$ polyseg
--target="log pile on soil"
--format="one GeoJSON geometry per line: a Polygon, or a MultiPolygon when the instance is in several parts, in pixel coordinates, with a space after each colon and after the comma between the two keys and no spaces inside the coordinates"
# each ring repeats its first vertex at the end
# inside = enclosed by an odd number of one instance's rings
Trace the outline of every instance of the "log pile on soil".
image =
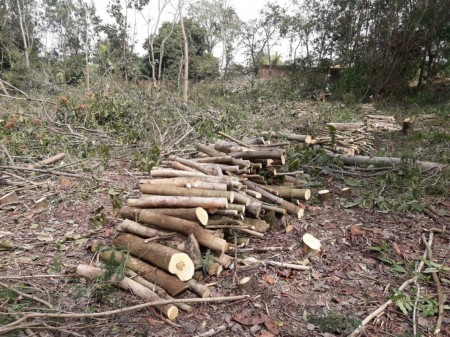
{"type": "MultiPolygon", "coordinates": [[[[306,201],[311,198],[311,191],[305,187],[305,181],[298,178],[299,172],[281,172],[286,161],[285,153],[288,142],[269,143],[261,137],[243,142],[223,133],[218,133],[226,139],[211,145],[197,144],[197,157],[188,159],[171,155],[157,167],[153,168],[148,179],[141,179],[139,183],[140,197],[129,198],[119,214],[124,220],[116,227],[121,234],[115,238],[110,246],[93,245],[92,249],[102,261],[109,265],[112,261],[124,267],[126,277],[121,279],[115,274],[109,277],[121,288],[130,289],[146,300],[153,301],[179,295],[187,290],[200,297],[209,297],[210,289],[202,283],[203,275],[218,276],[226,269],[236,268],[236,264],[244,261],[236,260],[238,250],[250,245],[253,238],[263,238],[270,229],[274,219],[289,214],[300,220],[303,215],[306,201]]],[[[105,270],[96,266],[91,269],[82,265],[78,269],[80,276],[88,278],[105,274],[105,270]]],[[[264,261],[253,259],[260,262],[298,270],[309,270],[308,266],[276,261],[264,261]]],[[[162,314],[173,320],[178,314],[177,307],[157,307],[162,314]]],[[[319,249],[315,241],[309,253],[317,253],[319,249]]],[[[236,280],[236,289],[246,289],[240,280],[236,280]]],[[[191,310],[180,305],[180,310],[191,310]]]]}

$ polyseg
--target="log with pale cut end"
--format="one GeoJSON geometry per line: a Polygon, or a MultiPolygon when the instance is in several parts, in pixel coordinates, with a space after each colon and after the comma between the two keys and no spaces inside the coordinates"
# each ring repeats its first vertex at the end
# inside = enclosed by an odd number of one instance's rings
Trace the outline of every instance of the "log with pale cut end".
{"type": "Polygon", "coordinates": [[[215,149],[205,145],[201,144],[195,144],[195,146],[196,150],[205,154],[211,157],[223,157],[224,155],[224,153],[216,150],[215,149]]]}
{"type": "Polygon", "coordinates": [[[189,189],[180,187],[159,185],[149,184],[141,184],[140,189],[142,193],[155,195],[166,196],[182,196],[191,197],[214,198],[226,198],[230,202],[234,202],[234,192],[230,191],[223,191],[211,190],[197,189],[191,188],[189,189]]]}
{"type": "Polygon", "coordinates": [[[187,208],[201,207],[205,209],[226,209],[228,206],[228,202],[226,198],[210,198],[204,197],[182,196],[154,196],[141,199],[127,199],[127,205],[131,207],[150,208],[180,207],[187,208]]]}
{"type": "Polygon", "coordinates": [[[236,223],[245,225],[246,224],[251,225],[254,230],[258,232],[264,233],[268,231],[270,227],[270,226],[265,220],[259,219],[255,219],[247,218],[243,221],[236,221],[236,223]]]}
{"type": "Polygon", "coordinates": [[[248,276],[243,278],[239,281],[239,288],[243,290],[244,292],[251,293],[255,290],[255,281],[253,277],[248,276]]]}
{"type": "Polygon", "coordinates": [[[330,191],[328,190],[322,190],[318,191],[318,199],[323,203],[327,202],[330,198],[330,191]]]}
{"type": "Polygon", "coordinates": [[[407,133],[411,126],[411,118],[407,117],[409,118],[405,118],[402,125],[402,131],[403,133],[407,133]]]}
{"type": "Polygon", "coordinates": [[[346,131],[362,129],[364,127],[364,123],[358,122],[360,123],[328,123],[325,125],[333,127],[335,130],[342,131],[346,131]]]}
{"type": "Polygon", "coordinates": [[[185,165],[177,161],[173,161],[171,164],[171,166],[173,169],[185,171],[192,172],[202,172],[200,171],[185,165]]]}
{"type": "Polygon", "coordinates": [[[309,189],[298,189],[287,186],[284,186],[280,187],[271,187],[278,192],[278,196],[285,199],[294,199],[305,200],[309,200],[311,196],[311,190],[309,189]]]}
{"type": "Polygon", "coordinates": [[[285,157],[283,153],[283,151],[277,150],[259,150],[257,151],[251,151],[233,152],[229,153],[230,156],[234,158],[238,158],[247,160],[262,159],[267,159],[280,160],[283,165],[285,164],[285,157]]]}
{"type": "Polygon", "coordinates": [[[224,268],[229,269],[233,265],[234,259],[234,258],[228,255],[224,254],[219,254],[215,253],[215,257],[214,259],[216,262],[221,264],[224,268]]]}
{"type": "Polygon", "coordinates": [[[186,159],[176,156],[170,156],[169,159],[172,160],[176,161],[184,165],[192,168],[196,170],[204,173],[208,175],[217,176],[222,176],[222,170],[216,165],[212,164],[208,164],[208,165],[200,163],[186,159]]]}
{"type": "MultiPolygon", "coordinates": [[[[167,300],[174,300],[174,298],[167,294],[167,293],[164,289],[140,276],[132,270],[126,269],[125,271],[125,275],[147,288],[148,288],[156,293],[161,297],[167,300]]],[[[182,310],[187,312],[191,312],[193,311],[193,307],[185,303],[174,303],[175,306],[182,310]]]]}
{"type": "Polygon", "coordinates": [[[3,205],[5,205],[11,203],[16,202],[19,200],[17,195],[15,191],[13,191],[5,195],[0,198],[0,206],[3,205]]]}
{"type": "Polygon", "coordinates": [[[250,190],[246,189],[248,190],[245,190],[245,193],[252,197],[256,199],[261,199],[261,197],[262,197],[260,193],[256,192],[257,191],[250,190]]]}
{"type": "Polygon", "coordinates": [[[234,203],[239,204],[245,205],[247,207],[251,200],[245,193],[236,189],[233,189],[234,195],[234,203]]]}
{"type": "Polygon", "coordinates": [[[48,201],[46,197],[43,197],[35,201],[34,205],[35,209],[40,209],[44,208],[48,205],[48,201]]]}
{"type": "Polygon", "coordinates": [[[262,209],[264,209],[266,211],[277,213],[284,215],[288,213],[287,212],[286,209],[279,207],[274,206],[262,203],[262,209]]]}
{"type": "MultiPolygon", "coordinates": [[[[232,173],[237,174],[240,172],[240,167],[237,165],[229,165],[219,164],[215,164],[214,166],[221,169],[223,173],[227,173],[228,172],[232,173]]],[[[207,166],[211,164],[205,164],[207,166]]]]}
{"type": "Polygon", "coordinates": [[[320,241],[310,234],[309,233],[305,233],[302,238],[301,243],[303,250],[308,254],[315,254],[319,253],[321,248],[321,244],[320,241]]]}
{"type": "Polygon", "coordinates": [[[181,187],[202,189],[223,191],[227,191],[227,183],[211,182],[197,179],[194,177],[180,177],[176,178],[171,178],[149,179],[144,179],[140,180],[140,184],[149,184],[160,185],[181,187]]]}
{"type": "Polygon", "coordinates": [[[192,278],[195,270],[195,266],[190,257],[186,254],[160,244],[155,242],[147,242],[143,239],[134,235],[128,234],[122,234],[113,241],[113,245],[118,248],[124,248],[128,250],[131,255],[142,259],[168,272],[177,276],[182,281],[186,281],[192,278]]]}
{"type": "Polygon", "coordinates": [[[58,154],[53,156],[45,159],[38,163],[38,166],[42,166],[49,165],[58,161],[64,158],[67,155],[64,153],[60,153],[58,154]]]}
{"type": "Polygon", "coordinates": [[[200,283],[199,283],[193,279],[192,279],[188,281],[187,280],[188,287],[189,285],[189,290],[191,291],[198,296],[202,298],[206,298],[210,296],[210,289],[206,286],[200,283]]]}
{"type": "Polygon", "coordinates": [[[213,263],[208,267],[207,272],[210,276],[220,276],[223,270],[223,266],[219,263],[215,262],[216,263],[213,263]]]}
{"type": "Polygon", "coordinates": [[[240,247],[244,247],[248,246],[251,240],[249,237],[246,237],[240,236],[236,238],[236,245],[240,247]]]}
{"type": "MultiPolygon", "coordinates": [[[[141,298],[147,302],[161,301],[162,299],[159,295],[150,289],[141,284],[134,280],[128,277],[124,277],[120,279],[116,276],[112,275],[112,280],[116,285],[125,290],[130,291],[135,295],[141,298]]],[[[76,272],[77,274],[90,280],[92,280],[104,275],[106,271],[104,269],[87,265],[81,264],[77,266],[76,272]]],[[[164,305],[155,306],[161,313],[171,320],[174,320],[178,315],[178,311],[177,307],[171,304],[164,305]]]]}
{"type": "Polygon", "coordinates": [[[113,259],[119,265],[122,261],[125,263],[125,267],[132,270],[149,281],[161,286],[171,296],[175,296],[183,292],[189,288],[187,284],[176,277],[168,274],[156,267],[150,265],[136,258],[132,257],[127,254],[111,249],[106,250],[101,248],[97,245],[93,245],[91,248],[92,252],[96,252],[102,261],[109,263],[113,259]]]}
{"type": "Polygon", "coordinates": [[[263,132],[262,135],[263,135],[276,138],[285,138],[289,140],[294,141],[303,142],[307,144],[311,144],[313,138],[309,135],[300,135],[291,133],[283,132],[277,132],[271,131],[273,132],[263,132]]]}
{"type": "MultiPolygon", "coordinates": [[[[176,217],[187,220],[195,221],[204,226],[207,225],[209,217],[207,211],[201,207],[197,207],[195,208],[152,208],[151,211],[157,213],[163,214],[176,217]]],[[[142,209],[125,206],[120,210],[120,214],[131,214],[129,213],[136,215],[142,209]]],[[[130,215],[127,215],[126,218],[130,218],[130,215]]]]}
{"type": "Polygon", "coordinates": [[[266,144],[265,139],[262,137],[257,137],[245,141],[246,144],[251,145],[262,145],[266,144]]]}
{"type": "Polygon", "coordinates": [[[226,252],[230,245],[224,240],[212,234],[195,222],[153,212],[150,210],[142,210],[139,214],[138,221],[171,231],[175,231],[186,235],[193,234],[199,243],[203,246],[219,252],[226,252]]]}
{"type": "Polygon", "coordinates": [[[238,204],[229,204],[228,207],[229,210],[237,210],[239,214],[240,213],[245,213],[246,209],[246,206],[238,204]]]}
{"type": "Polygon", "coordinates": [[[255,218],[259,218],[261,211],[263,203],[260,201],[256,199],[252,199],[250,203],[246,207],[246,213],[251,216],[255,218]]]}
{"type": "Polygon", "coordinates": [[[346,187],[344,189],[343,187],[340,194],[342,198],[349,198],[351,193],[350,188],[346,187]]]}
{"type": "Polygon", "coordinates": [[[116,227],[118,231],[132,233],[146,238],[159,237],[167,237],[175,233],[167,231],[146,227],[134,221],[126,219],[116,227]]]}
{"type": "Polygon", "coordinates": [[[222,215],[234,217],[232,216],[236,216],[240,213],[236,210],[228,209],[224,210],[214,209],[210,209],[212,210],[208,210],[210,214],[217,215],[222,215]]]}

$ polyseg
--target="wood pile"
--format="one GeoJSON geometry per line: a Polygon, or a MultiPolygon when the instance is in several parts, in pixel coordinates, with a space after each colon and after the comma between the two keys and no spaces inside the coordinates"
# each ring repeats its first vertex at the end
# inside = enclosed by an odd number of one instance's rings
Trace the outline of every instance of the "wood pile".
{"type": "MultiPolygon", "coordinates": [[[[211,145],[196,144],[197,157],[188,159],[172,155],[158,167],[152,168],[149,179],[141,179],[139,185],[140,197],[128,199],[119,213],[124,220],[117,227],[121,234],[113,240],[111,248],[93,245],[92,249],[105,264],[112,260],[123,263],[127,277],[120,280],[119,287],[130,290],[149,301],[176,296],[188,290],[200,297],[209,297],[210,289],[201,283],[203,275],[218,276],[226,269],[235,267],[238,262],[255,264],[262,263],[301,270],[309,270],[308,266],[275,261],[263,261],[256,259],[236,261],[237,251],[249,245],[252,238],[262,239],[277,217],[289,214],[298,219],[302,217],[305,209],[304,202],[310,199],[311,191],[304,187],[305,182],[295,177],[299,172],[277,172],[286,162],[285,153],[288,142],[268,143],[261,137],[243,142],[223,133],[218,133],[228,141],[219,141],[211,145]],[[283,185],[273,183],[283,180],[283,185]]],[[[103,267],[80,265],[78,269],[79,275],[90,279],[106,273],[103,267]]],[[[178,314],[177,309],[191,310],[190,306],[158,306],[161,313],[173,320],[178,314]]],[[[306,237],[303,244],[307,253],[317,253],[320,249],[319,241],[306,237]]]]}

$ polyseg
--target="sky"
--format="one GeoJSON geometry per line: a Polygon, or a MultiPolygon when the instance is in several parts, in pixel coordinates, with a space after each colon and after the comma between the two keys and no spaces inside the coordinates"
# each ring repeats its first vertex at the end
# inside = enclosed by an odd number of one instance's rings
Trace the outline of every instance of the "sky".
{"type": "MultiPolygon", "coordinates": [[[[134,20],[135,12],[130,12],[129,14],[131,21],[130,35],[135,31],[136,47],[136,52],[141,55],[146,54],[142,46],[142,45],[148,35],[148,21],[150,18],[151,32],[154,28],[154,23],[156,22],[157,4],[157,0],[150,0],[150,6],[144,10],[142,14],[137,14],[134,20]]],[[[228,2],[236,11],[239,17],[243,21],[248,21],[257,18],[259,12],[264,6],[267,1],[265,0],[228,0],[228,2]]],[[[107,0],[94,0],[97,10],[97,14],[101,17],[104,22],[111,22],[112,20],[107,13],[106,9],[109,1],[107,0]]],[[[276,46],[271,54],[277,52],[282,55],[284,61],[287,57],[288,49],[285,44],[282,43],[278,46],[276,46]]],[[[175,9],[173,7],[166,7],[165,11],[161,19],[161,22],[172,20],[175,9]]],[[[235,56],[235,61],[239,63],[243,63],[245,58],[242,51],[238,51],[235,56]]],[[[222,49],[219,45],[214,51],[215,56],[220,58],[222,49]]],[[[287,1],[279,0],[271,1],[275,3],[283,4],[287,1]]],[[[189,3],[195,2],[195,0],[187,0],[185,7],[187,8],[189,3]]],[[[176,6],[177,0],[171,0],[176,6]]]]}

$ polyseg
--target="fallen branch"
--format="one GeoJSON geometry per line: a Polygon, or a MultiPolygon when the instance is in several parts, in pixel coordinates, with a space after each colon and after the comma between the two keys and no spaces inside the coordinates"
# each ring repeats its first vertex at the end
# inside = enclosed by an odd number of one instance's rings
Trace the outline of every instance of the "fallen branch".
{"type": "MultiPolygon", "coordinates": [[[[39,298],[32,295],[30,295],[20,291],[17,289],[2,282],[0,282],[0,286],[1,286],[12,291],[21,296],[25,298],[31,299],[44,305],[51,309],[53,309],[53,306],[48,302],[44,300],[39,298]]],[[[1,329],[0,331],[1,333],[1,329]]]]}
{"type": "MultiPolygon", "coordinates": [[[[364,330],[365,326],[373,319],[381,313],[390,305],[395,302],[392,300],[388,300],[382,305],[377,309],[368,315],[359,325],[348,337],[354,337],[364,330]]],[[[418,276],[416,276],[410,279],[409,279],[402,284],[398,289],[399,291],[403,291],[406,287],[413,283],[414,283],[418,280],[418,276]]],[[[424,261],[428,255],[428,250],[426,249],[423,254],[423,258],[416,269],[416,274],[419,274],[422,270],[424,266],[424,261]]],[[[430,234],[428,244],[431,247],[433,240],[433,235],[430,234]]]]}
{"type": "MultiPolygon", "coordinates": [[[[443,290],[437,272],[431,272],[438,294],[438,318],[435,329],[434,334],[437,335],[440,333],[443,320],[444,308],[444,299],[443,290]]],[[[428,260],[431,261],[433,256],[432,250],[430,244],[429,245],[424,234],[422,234],[422,239],[426,247],[428,256],[428,260]]],[[[429,240],[432,241],[434,233],[432,230],[429,235],[429,240]]]]}
{"type": "Polygon", "coordinates": [[[150,307],[179,303],[197,303],[216,302],[235,301],[249,298],[249,295],[241,295],[237,296],[204,298],[198,298],[178,299],[149,302],[119,309],[95,313],[66,313],[62,314],[56,313],[30,313],[25,315],[19,319],[0,328],[0,335],[14,330],[18,328],[19,324],[33,318],[65,318],[69,319],[80,318],[92,318],[109,316],[138,310],[150,307]]]}

